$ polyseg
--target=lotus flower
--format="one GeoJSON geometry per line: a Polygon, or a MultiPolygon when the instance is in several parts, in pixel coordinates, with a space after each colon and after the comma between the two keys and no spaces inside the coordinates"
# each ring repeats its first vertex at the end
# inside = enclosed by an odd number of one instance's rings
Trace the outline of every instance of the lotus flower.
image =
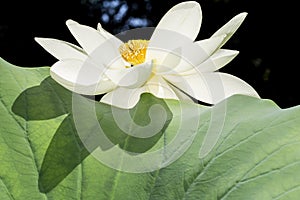
{"type": "Polygon", "coordinates": [[[166,13],[160,21],[149,40],[135,39],[130,40],[125,43],[105,30],[98,24],[97,30],[68,19],[66,25],[81,47],[60,40],[45,38],[34,38],[42,47],[59,60],[50,69],[51,77],[64,87],[74,92],[86,95],[103,95],[100,101],[112,105],[123,108],[131,108],[135,106],[142,93],[150,93],[159,98],[163,98],[180,100],[190,97],[210,104],[214,104],[234,94],[241,94],[259,97],[255,90],[243,80],[229,74],[216,71],[228,63],[238,54],[236,50],[220,49],[240,26],[248,13],[238,14],[206,40],[195,41],[200,29],[202,21],[202,13],[200,5],[193,1],[178,3],[166,13]]]}

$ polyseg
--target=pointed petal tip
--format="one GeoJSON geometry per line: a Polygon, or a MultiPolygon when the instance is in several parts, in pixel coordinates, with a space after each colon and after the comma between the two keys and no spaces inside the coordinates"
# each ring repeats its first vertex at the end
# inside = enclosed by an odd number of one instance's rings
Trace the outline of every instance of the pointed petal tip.
{"type": "Polygon", "coordinates": [[[42,42],[42,38],[38,37],[34,37],[34,40],[38,43],[40,43],[41,40],[42,42]]]}
{"type": "Polygon", "coordinates": [[[246,17],[248,14],[248,12],[243,12],[238,15],[241,15],[246,17]]]}
{"type": "MultiPolygon", "coordinates": [[[[225,65],[226,65],[234,59],[240,52],[236,50],[225,50],[224,54],[223,52],[223,57],[227,57],[229,59],[225,65]]],[[[222,48],[221,50],[223,50],[222,48]]]]}
{"type": "Polygon", "coordinates": [[[34,37],[34,40],[39,44],[42,46],[48,41],[51,39],[48,38],[34,37]]]}
{"type": "Polygon", "coordinates": [[[35,37],[34,38],[34,39],[37,43],[41,45],[41,46],[46,45],[54,41],[58,41],[58,40],[50,38],[35,37]]]}
{"type": "Polygon", "coordinates": [[[243,12],[239,14],[234,17],[235,18],[240,18],[241,21],[243,21],[246,17],[248,14],[247,12],[243,12]]]}
{"type": "Polygon", "coordinates": [[[102,28],[102,27],[101,23],[98,23],[97,26],[97,30],[101,30],[102,28]]]}
{"type": "Polygon", "coordinates": [[[54,39],[48,38],[38,37],[34,37],[34,40],[38,42],[42,42],[52,40],[56,40],[54,39]]]}
{"type": "Polygon", "coordinates": [[[229,49],[228,54],[234,55],[238,55],[240,52],[237,50],[230,50],[229,49]]]}

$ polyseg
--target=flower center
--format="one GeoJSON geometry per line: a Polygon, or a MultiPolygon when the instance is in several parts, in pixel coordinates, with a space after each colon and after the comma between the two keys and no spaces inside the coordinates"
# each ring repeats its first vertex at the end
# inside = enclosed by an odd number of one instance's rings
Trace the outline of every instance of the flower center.
{"type": "Polygon", "coordinates": [[[119,47],[119,51],[124,60],[131,64],[132,66],[137,65],[143,63],[145,60],[147,47],[149,42],[148,40],[129,40],[128,42],[123,44],[119,47]]]}

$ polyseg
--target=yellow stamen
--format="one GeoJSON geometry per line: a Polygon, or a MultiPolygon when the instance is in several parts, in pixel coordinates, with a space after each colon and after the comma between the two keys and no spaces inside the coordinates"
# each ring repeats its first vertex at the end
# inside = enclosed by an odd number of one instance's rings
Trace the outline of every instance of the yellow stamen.
{"type": "Polygon", "coordinates": [[[125,60],[132,65],[137,65],[143,63],[145,60],[147,47],[149,42],[148,40],[130,40],[126,43],[122,44],[119,48],[119,50],[124,60],[125,60]]]}

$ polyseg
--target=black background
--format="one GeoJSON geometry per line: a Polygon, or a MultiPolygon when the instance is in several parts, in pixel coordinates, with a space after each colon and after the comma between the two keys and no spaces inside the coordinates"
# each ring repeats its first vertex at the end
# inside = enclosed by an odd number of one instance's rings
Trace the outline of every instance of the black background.
{"type": "MultiPolygon", "coordinates": [[[[299,10],[296,5],[298,1],[226,0],[203,0],[197,2],[201,4],[203,15],[202,27],[197,39],[203,39],[207,38],[234,16],[241,12],[248,12],[247,18],[235,35],[227,42],[224,48],[239,50],[240,54],[229,64],[220,70],[234,75],[244,80],[254,87],[262,98],[271,99],[283,108],[300,105],[299,87],[300,81],[298,73],[299,46],[300,42],[299,25],[299,10]]],[[[132,18],[141,18],[147,21],[147,26],[156,26],[161,17],[174,5],[183,1],[157,0],[137,0],[133,1],[111,0],[61,0],[35,1],[31,0],[7,1],[0,0],[0,57],[11,63],[19,66],[28,67],[50,66],[57,60],[46,52],[34,41],[33,37],[41,37],[56,38],[77,44],[64,23],[68,19],[72,19],[86,25],[96,28],[97,23],[101,22],[103,27],[110,32],[115,34],[123,30],[139,27],[129,23],[132,18]],[[115,20],[114,16],[119,12],[120,7],[126,3],[128,10],[121,19],[115,20]],[[103,13],[110,17],[108,22],[102,19],[103,13]],[[108,5],[119,5],[113,8],[108,5]]]]}

